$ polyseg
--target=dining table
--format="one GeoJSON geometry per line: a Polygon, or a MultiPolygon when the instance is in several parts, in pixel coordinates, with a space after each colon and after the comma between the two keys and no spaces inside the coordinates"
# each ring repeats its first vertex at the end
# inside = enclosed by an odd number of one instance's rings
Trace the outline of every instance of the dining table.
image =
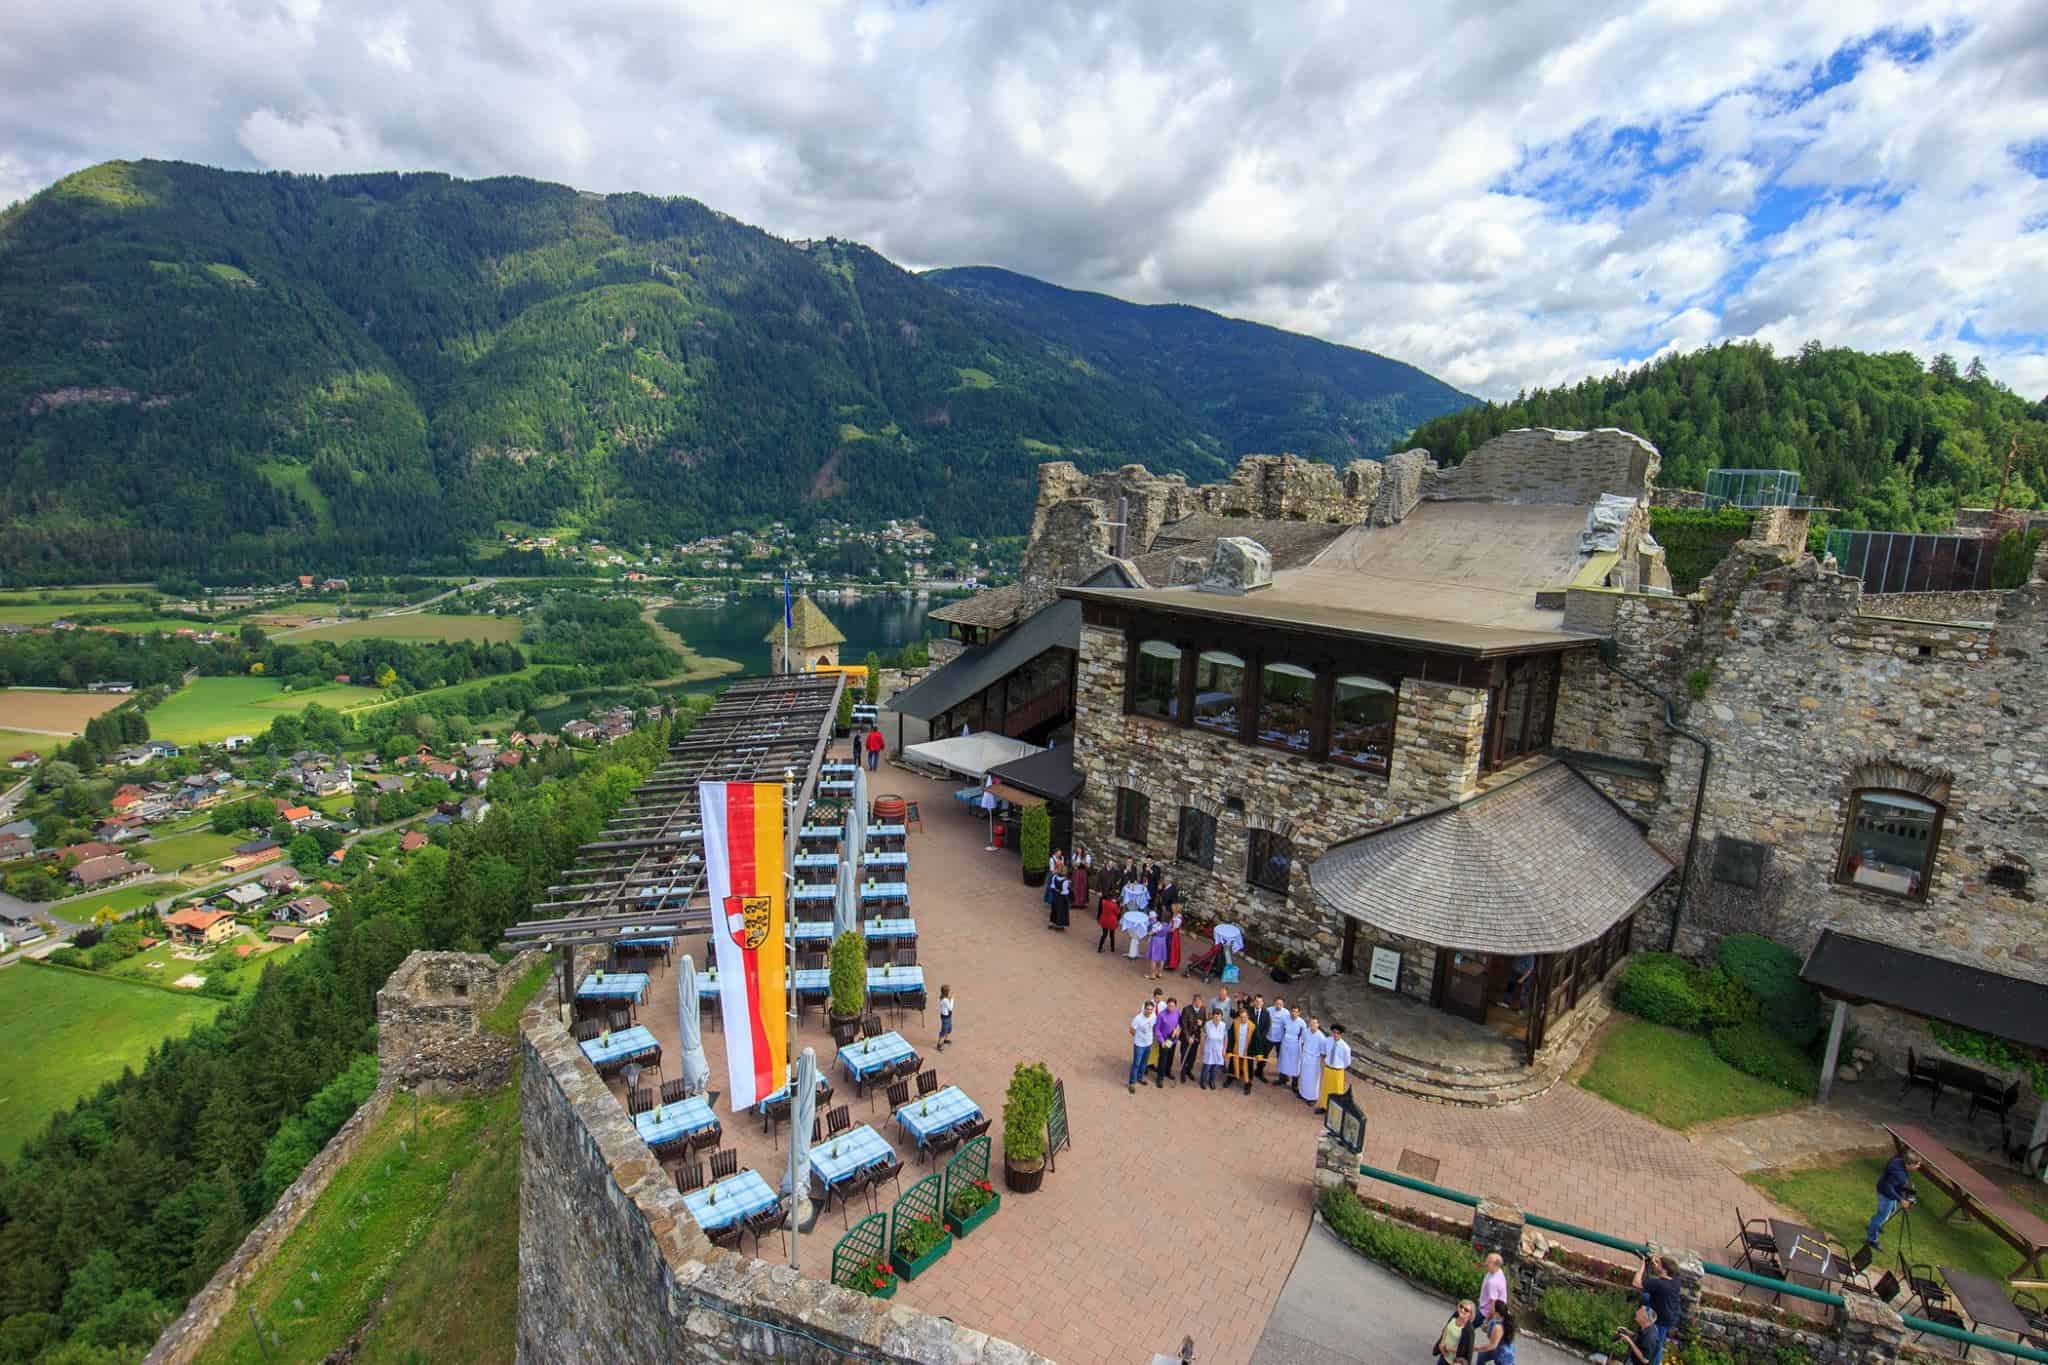
{"type": "Polygon", "coordinates": [[[2030,1330],[2029,1324],[2011,1298],[2008,1286],[1992,1276],[1943,1264],[1939,1270],[1953,1297],[1978,1331],[1994,1330],[2011,1333],[2016,1337],[2030,1330]]]}
{"type": "MultiPolygon", "coordinates": [[[[829,993],[829,968],[800,968],[794,974],[796,992],[803,996],[821,996],[829,993]]],[[[698,974],[697,983],[700,1001],[720,999],[720,974],[714,970],[698,974]]]]}
{"type": "Polygon", "coordinates": [[[812,1171],[828,1186],[838,1183],[858,1171],[889,1159],[894,1150],[871,1126],[863,1124],[812,1144],[809,1150],[812,1171]]]}
{"type": "Polygon", "coordinates": [[[1773,1218],[1768,1220],[1779,1263],[1788,1281],[1816,1288],[1842,1276],[1844,1270],[1835,1263],[1831,1250],[1824,1236],[1813,1228],[1788,1220],[1773,1218]]]}
{"type": "Polygon", "coordinates": [[[618,1069],[632,1062],[639,1062],[651,1058],[658,1062],[661,1055],[661,1044],[647,1027],[637,1026],[607,1034],[581,1042],[580,1046],[587,1058],[601,1072],[618,1069]]]}
{"type": "Polygon", "coordinates": [[[744,1218],[774,1208],[779,1201],[775,1192],[757,1172],[749,1168],[703,1188],[685,1193],[682,1198],[686,1209],[706,1232],[728,1227],[744,1218]]]}
{"type": "Polygon", "coordinates": [[[837,1060],[854,1082],[858,1094],[868,1079],[882,1070],[907,1058],[914,1062],[920,1060],[912,1045],[898,1033],[891,1031],[847,1043],[837,1050],[837,1060]]]}
{"type": "MultiPolygon", "coordinates": [[[[864,883],[859,889],[862,903],[903,903],[908,901],[909,889],[906,882],[899,881],[883,882],[864,883]]],[[[798,904],[815,903],[830,903],[836,895],[836,888],[828,882],[796,886],[793,898],[798,904]]]]}
{"type": "MultiPolygon", "coordinates": [[[[869,942],[916,940],[918,931],[915,919],[907,917],[876,917],[862,920],[862,934],[869,942]]],[[[800,920],[791,923],[790,934],[798,942],[830,942],[833,936],[831,920],[800,920]]]]}
{"type": "Polygon", "coordinates": [[[705,1096],[696,1095],[677,1103],[659,1105],[634,1116],[635,1125],[641,1137],[657,1155],[687,1142],[690,1137],[707,1130],[722,1131],[722,1126],[705,1096]]]}
{"type": "Polygon", "coordinates": [[[894,1110],[894,1120],[922,1149],[932,1136],[982,1116],[979,1106],[956,1085],[948,1085],[928,1095],[915,1098],[894,1110]]]}
{"type": "Polygon", "coordinates": [[[578,986],[577,998],[587,1000],[608,1000],[641,1002],[650,980],[648,974],[636,972],[607,972],[601,974],[594,972],[585,976],[578,986]]]}
{"type": "Polygon", "coordinates": [[[925,979],[922,966],[917,965],[903,966],[869,966],[867,977],[868,994],[905,994],[925,990],[925,979]]]}

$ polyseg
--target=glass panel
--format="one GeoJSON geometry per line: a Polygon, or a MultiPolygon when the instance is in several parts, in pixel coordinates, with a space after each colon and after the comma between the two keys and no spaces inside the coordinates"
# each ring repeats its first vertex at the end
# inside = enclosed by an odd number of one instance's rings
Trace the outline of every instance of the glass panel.
{"type": "Polygon", "coordinates": [[[1940,808],[1919,798],[1898,792],[1861,792],[1852,802],[1851,827],[1846,844],[1842,879],[1854,885],[1896,895],[1917,897],[1922,893],[1934,853],[1934,830],[1940,808]]]}
{"type": "Polygon", "coordinates": [[[1185,806],[1181,810],[1177,854],[1177,860],[1208,870],[1213,867],[1217,824],[1214,816],[1198,808],[1185,806]]]}
{"type": "Polygon", "coordinates": [[[1392,747],[1398,696],[1396,686],[1364,675],[1349,675],[1336,679],[1329,756],[1333,760],[1381,772],[1387,771],[1392,747]]]}
{"type": "Polygon", "coordinates": [[[1269,831],[1254,829],[1250,834],[1247,863],[1247,881],[1251,884],[1283,895],[1287,892],[1292,853],[1290,840],[1269,831]]]}
{"type": "Polygon", "coordinates": [[[1239,728],[1244,672],[1244,659],[1222,651],[1205,651],[1198,656],[1195,683],[1194,723],[1205,728],[1234,732],[1239,728]]]}
{"type": "Polygon", "coordinates": [[[1501,737],[1501,753],[1504,758],[1523,753],[1523,730],[1528,704],[1529,678],[1527,672],[1518,670],[1510,678],[1506,691],[1503,710],[1501,737]]]}
{"type": "Polygon", "coordinates": [[[1302,753],[1307,753],[1310,747],[1316,676],[1313,671],[1295,664],[1281,662],[1268,664],[1262,667],[1257,737],[1260,742],[1302,753]]]}
{"type": "Polygon", "coordinates": [[[1130,685],[1133,711],[1138,714],[1170,719],[1177,716],[1180,671],[1182,652],[1178,647],[1162,640],[1146,640],[1139,647],[1130,685]]]}
{"type": "Polygon", "coordinates": [[[1116,822],[1118,838],[1142,844],[1147,841],[1149,818],[1149,800],[1146,796],[1130,789],[1119,788],[1117,795],[1116,822]]]}

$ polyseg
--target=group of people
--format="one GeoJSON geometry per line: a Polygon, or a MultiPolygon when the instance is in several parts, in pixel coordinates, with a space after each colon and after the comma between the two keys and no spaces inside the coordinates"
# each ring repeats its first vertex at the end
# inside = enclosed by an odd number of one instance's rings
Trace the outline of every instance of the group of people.
{"type": "MultiPolygon", "coordinates": [[[[1478,1299],[1458,1303],[1433,1344],[1434,1365],[1515,1365],[1515,1348],[1519,1331],[1514,1310],[1510,1307],[1503,1259],[1497,1252],[1486,1256],[1478,1299]]],[[[1664,1350],[1680,1318],[1682,1295],[1676,1263],[1669,1255],[1644,1258],[1630,1285],[1636,1298],[1630,1324],[1615,1328],[1614,1336],[1632,1365],[1661,1365],[1664,1350]]]]}
{"type": "Polygon", "coordinates": [[[1269,1007],[1261,995],[1234,998],[1227,985],[1209,1002],[1197,991],[1186,1004],[1156,988],[1129,1023],[1133,1052],[1127,1087],[1131,1094],[1149,1075],[1157,1089],[1173,1078],[1180,1085],[1198,1077],[1200,1089],[1239,1088],[1249,1096],[1254,1081],[1288,1088],[1321,1115],[1333,1097],[1347,1093],[1351,1052],[1341,1024],[1324,1033],[1318,1020],[1277,998],[1269,1007]],[[1270,1064],[1275,1074],[1270,1082],[1266,1076],[1270,1064]]]}

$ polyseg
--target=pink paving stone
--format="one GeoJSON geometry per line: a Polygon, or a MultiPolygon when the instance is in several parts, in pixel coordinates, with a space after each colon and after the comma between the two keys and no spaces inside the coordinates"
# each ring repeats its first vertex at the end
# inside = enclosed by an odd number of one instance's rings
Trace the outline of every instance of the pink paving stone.
{"type": "MultiPolygon", "coordinates": [[[[920,802],[924,829],[909,836],[911,903],[933,1009],[884,1020],[904,1033],[945,1084],[959,1084],[996,1122],[993,1178],[1000,1181],[1000,1103],[1014,1064],[1043,1059],[1065,1083],[1073,1141],[1037,1195],[1004,1194],[1004,1208],[918,1281],[903,1284],[897,1299],[1077,1365],[1116,1365],[1175,1348],[1190,1331],[1207,1365],[1245,1365],[1309,1227],[1317,1117],[1281,1089],[1255,1086],[1252,1096],[1171,1085],[1127,1094],[1127,1021],[1156,983],[1185,999],[1194,983],[1177,976],[1147,984],[1142,964],[1096,952],[1093,920],[1077,911],[1068,933],[1049,931],[1040,891],[1022,885],[1014,853],[984,853],[982,826],[950,799],[953,786],[885,766],[870,785],[920,802]],[[957,996],[955,1043],[939,1054],[935,1002],[942,983],[957,996]]],[[[1706,1249],[1726,1242],[1738,1204],[1751,1216],[1771,1211],[1764,1197],[1672,1133],[1567,1084],[1524,1104],[1494,1111],[1443,1107],[1361,1086],[1357,1094],[1370,1119],[1365,1160],[1391,1169],[1405,1147],[1440,1158],[1438,1184],[1516,1200],[1529,1210],[1619,1234],[1706,1249]]],[[[704,1038],[727,1146],[774,1185],[787,1165],[786,1129],[772,1145],[755,1119],[728,1111],[722,1033],[707,1028],[704,1038]]],[[[927,1172],[878,1104],[852,1097],[819,1010],[810,1009],[799,1031],[799,1046],[812,1046],[856,1124],[871,1123],[905,1159],[905,1186],[927,1172]]],[[[671,1074],[677,1045],[676,972],[659,970],[638,1018],[661,1038],[671,1074]]],[[[804,1273],[824,1277],[844,1222],[836,1204],[800,1248],[804,1273]]],[[[1245,991],[1284,994],[1260,969],[1246,967],[1245,991]]],[[[786,1245],[771,1237],[761,1248],[765,1260],[786,1262],[786,1245]]],[[[1457,1207],[1417,1195],[1413,1203],[1455,1215],[1457,1207]]],[[[703,965],[705,941],[683,943],[703,965]]]]}

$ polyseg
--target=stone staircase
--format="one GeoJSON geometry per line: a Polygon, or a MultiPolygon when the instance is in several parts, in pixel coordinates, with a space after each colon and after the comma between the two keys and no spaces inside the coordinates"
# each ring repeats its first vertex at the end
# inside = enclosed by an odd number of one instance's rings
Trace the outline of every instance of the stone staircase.
{"type": "Polygon", "coordinates": [[[1612,1008],[1602,992],[1581,1004],[1545,1044],[1533,1065],[1524,1065],[1521,1045],[1471,1027],[1471,1037],[1453,1050],[1424,1047],[1429,1040],[1399,1026],[1377,1027],[1379,1018],[1348,1019],[1342,1005],[1316,998],[1317,1013],[1345,1024],[1352,1049],[1351,1073],[1369,1084],[1436,1103],[1478,1108],[1512,1104],[1542,1095],[1572,1069],[1587,1041],[1610,1014],[1612,1008]],[[1415,1055],[1425,1051],[1438,1053],[1433,1058],[1415,1055]]]}

